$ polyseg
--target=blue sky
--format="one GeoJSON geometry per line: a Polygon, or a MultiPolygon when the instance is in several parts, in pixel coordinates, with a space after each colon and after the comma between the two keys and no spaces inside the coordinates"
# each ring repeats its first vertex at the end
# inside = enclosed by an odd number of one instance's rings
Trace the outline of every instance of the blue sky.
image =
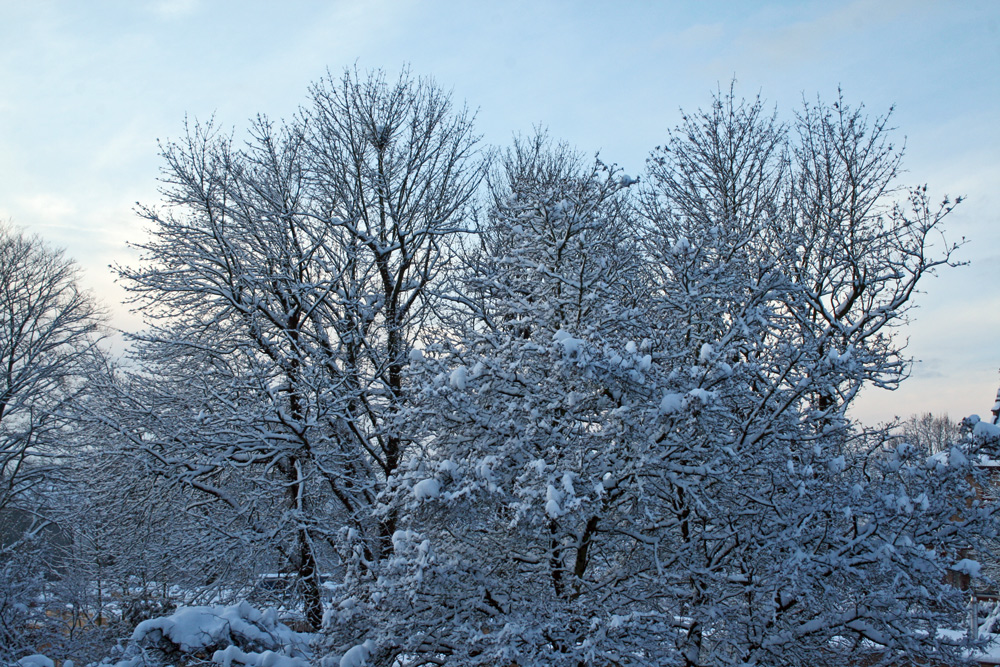
{"type": "Polygon", "coordinates": [[[907,334],[916,363],[912,378],[896,393],[873,391],[863,395],[854,413],[869,422],[926,410],[958,417],[990,410],[1000,377],[1000,1],[761,2],[417,1],[404,0],[241,2],[198,0],[53,2],[0,0],[0,217],[42,235],[80,261],[86,283],[114,309],[116,326],[133,329],[139,322],[118,305],[122,297],[106,265],[131,260],[124,241],[144,238],[133,204],[157,202],[157,140],[180,135],[185,117],[215,119],[238,130],[255,114],[292,117],[313,80],[347,67],[399,69],[407,62],[415,75],[430,76],[478,112],[477,126],[487,142],[504,145],[513,134],[544,124],[553,136],[637,174],[647,155],[679,121],[680,111],[708,104],[712,91],[736,77],[738,94],[765,97],[787,119],[803,97],[832,99],[840,85],[847,100],[879,115],[895,104],[894,123],[907,146],[907,183],[927,183],[933,194],[969,197],[949,218],[949,237],[970,239],[961,256],[971,264],[927,281],[907,334]]]}

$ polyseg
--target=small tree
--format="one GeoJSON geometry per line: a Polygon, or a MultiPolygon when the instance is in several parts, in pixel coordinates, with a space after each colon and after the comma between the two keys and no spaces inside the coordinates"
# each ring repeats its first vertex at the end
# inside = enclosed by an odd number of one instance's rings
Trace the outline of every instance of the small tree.
{"type": "Polygon", "coordinates": [[[961,441],[962,437],[961,423],[951,420],[947,414],[936,416],[929,412],[919,415],[913,414],[900,425],[898,436],[901,441],[914,445],[922,451],[934,453],[946,451],[953,445],[961,441]]]}

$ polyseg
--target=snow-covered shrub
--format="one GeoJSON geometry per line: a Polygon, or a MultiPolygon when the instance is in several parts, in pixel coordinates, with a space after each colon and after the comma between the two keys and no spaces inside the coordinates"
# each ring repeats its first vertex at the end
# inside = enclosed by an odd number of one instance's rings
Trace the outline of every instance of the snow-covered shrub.
{"type": "Polygon", "coordinates": [[[233,606],[182,607],[170,615],[143,621],[135,628],[121,656],[107,659],[100,664],[118,667],[134,667],[167,664],[214,664],[226,667],[308,667],[312,635],[293,631],[277,619],[277,613],[272,609],[261,611],[244,602],[233,606]]]}

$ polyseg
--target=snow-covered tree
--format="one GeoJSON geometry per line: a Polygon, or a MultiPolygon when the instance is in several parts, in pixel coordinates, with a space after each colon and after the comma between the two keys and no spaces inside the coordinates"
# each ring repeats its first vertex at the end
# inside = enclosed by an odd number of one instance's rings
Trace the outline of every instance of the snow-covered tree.
{"type": "Polygon", "coordinates": [[[362,468],[346,470],[352,477],[337,497],[348,498],[354,528],[369,539],[364,551],[376,561],[391,552],[395,521],[393,513],[382,513],[373,527],[369,508],[385,482],[403,462],[408,442],[400,433],[396,417],[407,398],[402,376],[415,343],[433,322],[439,283],[449,265],[454,243],[468,227],[469,205],[480,184],[488,160],[482,159],[468,110],[454,108],[448,95],[427,80],[413,80],[405,72],[396,83],[388,83],[380,72],[363,79],[347,71],[339,81],[329,78],[311,89],[312,105],[303,112],[317,219],[336,230],[334,246],[340,254],[340,273],[332,288],[345,305],[339,318],[329,323],[340,348],[342,391],[348,396],[340,437],[344,447],[357,453],[362,468]]]}
{"type": "Polygon", "coordinates": [[[676,645],[683,664],[840,664],[864,651],[889,661],[945,654],[934,628],[959,624],[964,595],[942,583],[969,543],[995,531],[994,508],[963,512],[973,493],[966,476],[974,474],[960,451],[946,464],[904,448],[893,450],[885,432],[868,431],[846,420],[846,409],[863,383],[892,387],[905,373],[901,344],[890,332],[901,323],[917,282],[936,267],[950,263],[955,246],[936,241],[949,203],[932,209],[923,190],[896,201],[899,155],[889,147],[885,118],[871,122],[839,100],[832,110],[820,104],[799,115],[795,140],[756,102],[737,101],[731,91],[714,99],[711,109],[689,116],[653,158],[642,209],[651,226],[647,242],[658,261],[658,329],[673,368],[663,406],[669,410],[655,450],[664,467],[645,488],[647,528],[639,533],[675,558],[669,581],[676,595],[672,613],[684,620],[676,645]],[[692,391],[709,398],[692,405],[692,391]]]}
{"type": "MultiPolygon", "coordinates": [[[[624,342],[640,328],[645,314],[639,303],[642,272],[634,224],[623,194],[633,179],[539,136],[517,141],[501,160],[491,178],[489,208],[459,292],[453,295],[465,316],[462,328],[415,355],[410,374],[423,388],[410,411],[408,422],[418,428],[420,449],[408,461],[387,494],[388,504],[403,515],[393,558],[383,564],[371,594],[346,601],[330,620],[331,634],[342,641],[334,650],[344,651],[370,638],[384,661],[440,659],[462,664],[560,664],[580,661],[580,639],[605,631],[590,627],[592,614],[623,609],[622,595],[605,598],[596,583],[620,566],[630,567],[615,528],[629,511],[628,474],[642,463],[629,413],[634,403],[653,400],[643,377],[652,362],[645,345],[624,342]]],[[[616,630],[586,650],[596,655],[627,651],[628,632],[616,630]]]]}
{"type": "Polygon", "coordinates": [[[885,121],[869,122],[841,102],[814,123],[805,111],[793,137],[756,102],[739,102],[730,93],[686,120],[654,156],[636,209],[628,207],[628,179],[539,141],[516,144],[491,182],[491,209],[457,301],[465,308],[465,323],[411,356],[412,383],[423,385],[406,417],[416,447],[385,490],[385,506],[399,518],[393,556],[379,565],[377,580],[341,601],[328,620],[333,655],[347,655],[361,646],[374,664],[689,665],[919,664],[962,660],[963,644],[937,631],[962,627],[965,597],[948,573],[979,573],[967,549],[986,555],[997,530],[996,505],[976,497],[980,475],[967,448],[932,457],[848,421],[846,410],[862,385],[894,386],[905,373],[901,344],[892,336],[919,281],[936,267],[951,263],[952,245],[932,246],[949,206],[930,208],[923,191],[897,202],[898,157],[887,146],[885,121]],[[828,161],[822,198],[811,184],[817,161],[828,161]]]}
{"type": "Polygon", "coordinates": [[[796,117],[790,189],[790,210],[777,233],[784,235],[784,262],[804,301],[801,327],[816,336],[830,338],[821,351],[851,351],[863,369],[856,382],[834,385],[819,393],[818,401],[820,409],[851,401],[862,381],[876,387],[893,388],[908,374],[902,341],[894,333],[906,320],[918,282],[941,266],[954,265],[953,254],[959,248],[942,235],[941,222],[956,204],[947,197],[937,206],[930,201],[926,186],[906,188],[899,183],[903,151],[893,143],[890,124],[891,112],[871,119],[862,107],[853,108],[839,95],[834,103],[805,104],[796,117]]]}
{"type": "MultiPolygon", "coordinates": [[[[125,363],[92,379],[100,389],[82,402],[94,455],[85,474],[100,494],[81,504],[71,552],[87,576],[123,589],[180,582],[188,595],[251,595],[264,572],[288,574],[308,625],[324,628],[326,660],[347,665],[769,665],[922,664],[960,661],[967,645],[945,631],[963,628],[963,576],[985,580],[999,525],[978,461],[983,437],[950,442],[936,454],[850,421],[846,412],[862,386],[894,387],[907,375],[903,341],[895,336],[920,280],[955,261],[940,229],[952,203],[931,207],[925,189],[899,188],[901,153],[892,147],[887,117],[872,119],[844,102],[807,104],[787,126],[761,102],[719,92],[708,109],[685,115],[637,180],[538,134],[517,140],[490,168],[478,153],[469,117],[430,82],[349,72],[314,85],[308,104],[291,123],[256,120],[242,145],[210,123],[192,126],[181,141],[164,144],[164,206],[139,209],[150,226],[138,265],[118,270],[148,324],[125,363]],[[123,507],[103,518],[88,510],[106,501],[123,507]],[[173,566],[179,557],[199,574],[187,578],[173,566]]],[[[229,614],[274,629],[276,618],[240,607],[181,611],[169,623],[229,614]]],[[[144,625],[129,660],[189,650],[160,643],[159,622],[144,625]]],[[[275,648],[210,636],[223,661],[275,648]]]]}
{"type": "Polygon", "coordinates": [[[393,517],[371,512],[377,494],[401,461],[406,444],[391,426],[404,390],[401,371],[426,310],[428,291],[447,255],[446,237],[462,227],[463,209],[480,180],[470,119],[431,83],[404,76],[391,83],[379,72],[366,78],[347,71],[340,80],[329,78],[312,87],[310,104],[295,122],[277,124],[258,118],[242,148],[211,124],[192,126],[183,140],[164,145],[164,206],[139,210],[149,224],[150,240],[135,244],[143,254],[140,265],[118,269],[150,327],[139,336],[133,372],[121,374],[109,390],[114,402],[103,422],[126,436],[125,456],[139,456],[151,472],[185,485],[194,493],[185,509],[200,516],[222,544],[240,544],[264,554],[261,561],[296,575],[307,621],[317,627],[321,621],[320,575],[336,568],[343,535],[361,535],[365,561],[377,561],[392,549],[393,517]]]}
{"type": "Polygon", "coordinates": [[[51,492],[65,478],[63,465],[71,454],[78,429],[72,417],[74,400],[86,389],[87,374],[101,337],[102,312],[90,295],[79,286],[76,264],[38,238],[0,223],[0,660],[6,660],[38,639],[46,622],[43,609],[30,609],[44,581],[52,573],[53,537],[58,531],[52,525],[51,492]]]}

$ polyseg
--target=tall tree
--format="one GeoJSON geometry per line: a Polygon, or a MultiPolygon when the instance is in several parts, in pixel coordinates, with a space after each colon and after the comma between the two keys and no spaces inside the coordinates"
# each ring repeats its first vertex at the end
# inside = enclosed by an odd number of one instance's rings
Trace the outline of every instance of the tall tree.
{"type": "MultiPolygon", "coordinates": [[[[66,437],[61,432],[67,425],[67,405],[82,385],[90,355],[99,341],[102,313],[88,293],[78,286],[78,268],[60,252],[49,247],[39,238],[27,235],[8,226],[0,226],[0,511],[13,509],[12,505],[57,470],[66,437]]],[[[33,512],[31,507],[19,507],[20,511],[33,512]]]]}
{"type": "MultiPolygon", "coordinates": [[[[648,352],[624,341],[642,331],[641,265],[634,224],[623,195],[632,180],[596,160],[590,161],[540,134],[517,142],[499,161],[489,181],[489,207],[455,294],[458,325],[416,355],[410,373],[421,389],[410,409],[408,423],[419,428],[419,448],[395,480],[387,497],[405,520],[396,534],[396,556],[384,564],[373,590],[335,616],[333,638],[374,639],[380,660],[445,660],[460,664],[562,664],[579,660],[578,646],[593,615],[622,608],[617,590],[604,597],[596,583],[620,564],[620,537],[613,533],[630,501],[618,485],[641,461],[626,414],[637,400],[650,400],[643,377],[650,367],[648,352]]],[[[602,654],[622,637],[616,634],[586,650],[602,654]]]]}
{"type": "Polygon", "coordinates": [[[189,508],[204,515],[221,537],[252,541],[278,554],[300,583],[307,622],[317,628],[321,622],[320,574],[337,566],[344,534],[361,535],[365,562],[375,562],[391,551],[394,517],[373,513],[378,493],[400,464],[406,444],[393,427],[393,416],[404,396],[402,370],[430,298],[430,287],[447,256],[447,238],[463,228],[462,214],[480,179],[470,118],[431,83],[403,75],[394,83],[378,72],[364,78],[348,70],[340,80],[328,78],[312,87],[310,104],[295,122],[278,125],[258,118],[243,149],[211,125],[194,125],[183,140],[163,146],[165,207],[140,209],[150,224],[150,240],[136,245],[144,253],[141,265],[118,270],[151,327],[138,337],[140,370],[119,381],[113,425],[128,436],[127,455],[140,454],[157,473],[182,482],[212,505],[193,500],[189,508]],[[229,518],[219,524],[219,506],[229,518]]]}
{"type": "MultiPolygon", "coordinates": [[[[962,627],[966,594],[951,585],[949,573],[978,571],[966,548],[988,555],[998,528],[996,503],[976,499],[975,484],[984,484],[967,448],[932,457],[850,422],[845,411],[863,383],[891,386],[901,378],[901,345],[891,337],[918,282],[936,267],[951,264],[954,246],[931,247],[949,207],[930,208],[924,195],[897,204],[893,186],[844,177],[827,190],[860,189],[870,205],[844,217],[806,217],[803,188],[812,164],[795,157],[828,132],[823,125],[799,124],[806,136],[790,136],[759,104],[738,101],[731,93],[689,117],[655,155],[636,212],[622,204],[624,179],[566,158],[567,152],[520,143],[502,164],[513,177],[493,181],[492,211],[459,301],[468,309],[466,324],[413,356],[413,383],[422,383],[409,423],[422,425],[413,455],[394,477],[384,496],[401,518],[393,557],[383,563],[371,593],[344,599],[331,618],[333,653],[366,655],[376,664],[659,665],[788,665],[960,660],[966,645],[937,631],[962,627]],[[866,236],[868,245],[847,243],[852,233],[866,236]]],[[[876,169],[862,159],[871,133],[840,133],[827,156],[845,156],[847,174],[876,169]]],[[[869,127],[859,115],[852,127],[869,127]]]]}
{"type": "MultiPolygon", "coordinates": [[[[366,454],[367,479],[359,484],[363,507],[369,507],[381,489],[381,482],[393,475],[402,463],[407,442],[401,435],[395,417],[406,399],[403,372],[414,344],[432,319],[437,291],[433,287],[450,261],[451,245],[469,228],[468,207],[482,178],[487,161],[480,161],[470,113],[454,109],[448,95],[427,80],[412,80],[406,72],[392,85],[379,72],[364,80],[348,71],[337,81],[329,77],[311,90],[312,107],[304,111],[310,170],[316,194],[318,219],[336,228],[341,270],[332,288],[347,301],[340,318],[331,322],[339,343],[347,401],[344,425],[348,446],[366,454]]],[[[391,511],[378,519],[377,543],[366,548],[378,560],[391,551],[396,519],[391,511]]]]}
{"type": "Polygon", "coordinates": [[[884,116],[868,117],[863,106],[851,107],[841,93],[831,105],[819,99],[813,104],[804,103],[794,122],[796,140],[792,149],[793,174],[789,182],[790,211],[776,232],[783,235],[784,266],[795,281],[803,302],[801,329],[826,340],[820,352],[851,350],[862,370],[856,381],[837,385],[821,392],[816,401],[820,409],[834,408],[851,400],[862,382],[893,389],[908,374],[903,342],[894,333],[906,322],[915,288],[922,278],[943,266],[956,265],[954,254],[959,245],[947,241],[941,232],[942,221],[956,203],[945,197],[939,205],[931,202],[926,186],[906,188],[899,181],[903,151],[892,140],[891,109],[884,116]]]}

